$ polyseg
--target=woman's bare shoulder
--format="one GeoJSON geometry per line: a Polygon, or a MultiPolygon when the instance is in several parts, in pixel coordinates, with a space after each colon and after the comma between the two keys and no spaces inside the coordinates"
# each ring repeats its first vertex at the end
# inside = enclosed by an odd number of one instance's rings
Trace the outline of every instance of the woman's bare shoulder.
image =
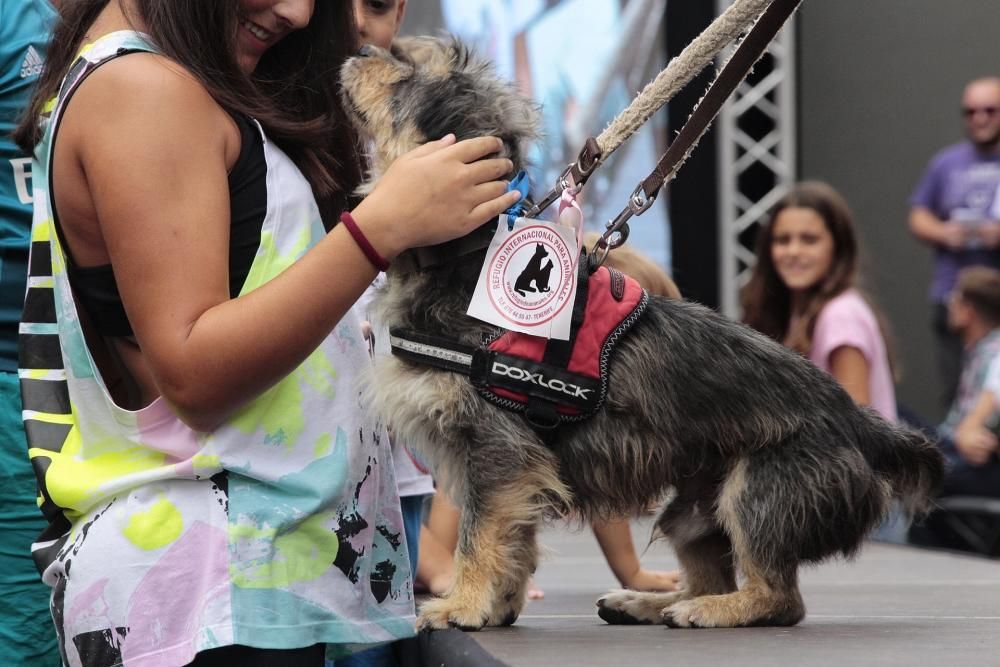
{"type": "Polygon", "coordinates": [[[67,111],[62,136],[70,135],[69,141],[81,157],[104,155],[116,144],[166,155],[178,151],[189,151],[196,146],[201,150],[218,151],[227,156],[238,150],[239,134],[231,118],[193,74],[174,61],[160,55],[149,53],[135,53],[107,62],[89,76],[76,93],[67,111]]]}
{"type": "Polygon", "coordinates": [[[74,96],[74,104],[80,111],[99,113],[107,121],[109,108],[114,110],[114,118],[121,118],[125,114],[139,114],[154,120],[165,116],[185,118],[185,122],[226,117],[224,112],[205,87],[193,74],[178,63],[162,55],[151,53],[134,53],[107,62],[90,75],[74,96]]]}

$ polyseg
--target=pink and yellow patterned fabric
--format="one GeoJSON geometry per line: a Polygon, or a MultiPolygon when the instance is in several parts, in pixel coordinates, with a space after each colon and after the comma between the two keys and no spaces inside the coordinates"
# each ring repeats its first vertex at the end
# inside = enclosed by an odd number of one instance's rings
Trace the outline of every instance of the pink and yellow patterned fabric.
{"type": "MultiPolygon", "coordinates": [[[[77,85],[100,64],[130,51],[156,51],[142,34],[119,31],[88,47],[68,74],[58,99],[52,104],[34,166],[35,213],[25,317],[20,330],[20,374],[31,459],[38,479],[40,506],[50,525],[32,548],[37,565],[53,591],[51,608],[66,665],[95,667],[187,664],[198,651],[233,644],[289,649],[327,642],[332,656],[412,634],[413,606],[409,565],[385,428],[363,414],[355,381],[369,362],[357,315],[349,313],[301,366],[213,432],[194,432],[183,424],[161,398],[139,411],[123,410],[112,401],[85,343],[52,215],[49,180],[53,138],[62,110],[77,85]]],[[[251,291],[279,274],[325,235],[309,184],[287,156],[265,138],[268,206],[259,248],[243,291],[251,291]]]]}

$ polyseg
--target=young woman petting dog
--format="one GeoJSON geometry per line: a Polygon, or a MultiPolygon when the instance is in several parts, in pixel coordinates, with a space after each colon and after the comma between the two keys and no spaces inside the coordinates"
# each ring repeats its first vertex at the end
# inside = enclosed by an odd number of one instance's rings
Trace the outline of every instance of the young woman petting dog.
{"type": "Polygon", "coordinates": [[[858,288],[858,243],[851,211],[842,196],[827,184],[813,181],[797,184],[773,208],[767,222],[758,234],[754,272],[743,292],[744,322],[807,357],[820,368],[832,374],[858,404],[869,405],[890,421],[896,421],[897,416],[890,350],[882,318],[858,288]]]}
{"type": "Polygon", "coordinates": [[[361,173],[355,137],[344,118],[331,73],[359,47],[352,4],[309,0],[78,0],[66,4],[41,81],[16,139],[36,152],[33,250],[21,350],[25,416],[42,509],[51,522],[32,550],[46,582],[53,586],[52,613],[66,665],[150,664],[322,664],[327,646],[335,653],[411,634],[413,613],[397,495],[382,429],[363,414],[353,381],[369,362],[353,304],[382,266],[403,250],[461,236],[511,206],[519,198],[499,179],[512,169],[508,159],[481,159],[502,147],[495,136],[456,141],[451,134],[404,155],[386,170],[378,186],[334,227],[361,173]]]}

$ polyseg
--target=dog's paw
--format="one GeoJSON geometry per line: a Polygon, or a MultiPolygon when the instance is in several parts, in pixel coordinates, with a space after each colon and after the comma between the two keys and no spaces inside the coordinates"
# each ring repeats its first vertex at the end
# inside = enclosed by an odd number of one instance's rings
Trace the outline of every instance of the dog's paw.
{"type": "Polygon", "coordinates": [[[619,590],[610,593],[597,600],[598,614],[601,619],[610,624],[627,625],[654,624],[663,622],[661,612],[667,603],[672,603],[675,599],[676,593],[664,594],[646,593],[627,590],[619,590]]]}
{"type": "Polygon", "coordinates": [[[662,622],[670,627],[683,628],[707,628],[730,627],[740,624],[720,612],[718,601],[711,598],[696,598],[675,603],[662,611],[662,622]]]}
{"type": "Polygon", "coordinates": [[[493,604],[486,625],[493,626],[510,626],[516,621],[524,606],[526,598],[526,591],[522,590],[518,590],[499,597],[493,604]]]}
{"type": "Polygon", "coordinates": [[[454,603],[450,597],[429,600],[421,605],[416,624],[418,630],[457,628],[466,631],[476,631],[487,625],[488,613],[479,609],[467,607],[454,603]]]}
{"type": "Polygon", "coordinates": [[[777,598],[773,597],[756,596],[745,591],[721,595],[708,595],[678,602],[663,610],[663,622],[672,627],[724,628],[759,626],[789,626],[797,624],[805,615],[805,609],[797,595],[777,598]]]}
{"type": "Polygon", "coordinates": [[[697,606],[692,604],[690,600],[677,603],[661,611],[662,623],[670,627],[679,628],[700,627],[698,624],[700,617],[697,606]]]}

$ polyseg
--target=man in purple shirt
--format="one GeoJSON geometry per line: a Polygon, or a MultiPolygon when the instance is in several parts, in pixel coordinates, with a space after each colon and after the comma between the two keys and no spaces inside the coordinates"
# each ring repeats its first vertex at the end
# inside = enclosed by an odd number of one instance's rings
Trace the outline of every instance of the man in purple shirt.
{"type": "Polygon", "coordinates": [[[956,392],[961,365],[962,347],[958,335],[948,329],[947,302],[959,271],[967,266],[982,265],[1000,269],[1000,221],[991,218],[990,208],[1000,183],[1000,76],[972,80],[965,88],[962,104],[966,141],[943,149],[931,161],[910,201],[909,227],[915,237],[934,247],[934,272],[929,295],[934,305],[934,330],[937,341],[942,384],[942,400],[949,406],[956,392]]]}

